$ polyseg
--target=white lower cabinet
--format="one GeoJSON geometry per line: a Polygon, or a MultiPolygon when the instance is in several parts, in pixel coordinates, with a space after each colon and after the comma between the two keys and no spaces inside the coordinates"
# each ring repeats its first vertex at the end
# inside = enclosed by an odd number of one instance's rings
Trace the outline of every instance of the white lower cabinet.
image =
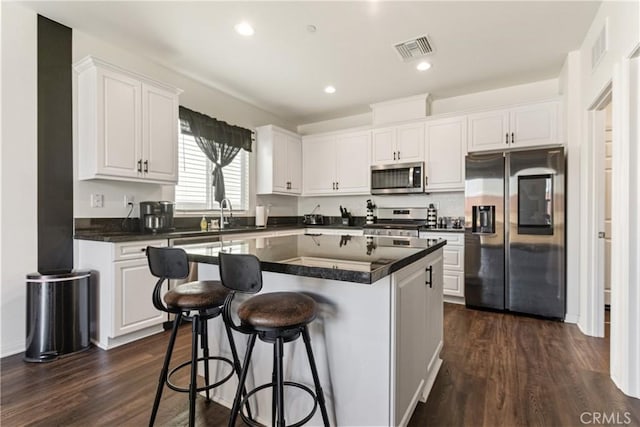
{"type": "Polygon", "coordinates": [[[147,246],[167,247],[167,240],[157,240],[117,243],[78,240],[79,265],[84,269],[90,269],[97,272],[98,283],[92,283],[92,288],[96,291],[92,298],[92,341],[100,348],[109,349],[161,331],[167,314],[156,309],[152,303],[152,295],[157,279],[150,274],[145,250],[147,246]]]}
{"type": "Polygon", "coordinates": [[[443,289],[444,295],[462,298],[464,297],[464,233],[450,232],[441,233],[435,232],[420,232],[420,238],[437,239],[442,239],[447,240],[447,244],[443,249],[443,279],[444,277],[443,289]]]}
{"type": "Polygon", "coordinates": [[[394,274],[394,283],[395,315],[393,319],[395,334],[395,398],[394,425],[406,426],[419,400],[424,401],[429,393],[441,364],[440,353],[443,335],[442,264],[443,260],[442,251],[438,251],[394,274]]]}

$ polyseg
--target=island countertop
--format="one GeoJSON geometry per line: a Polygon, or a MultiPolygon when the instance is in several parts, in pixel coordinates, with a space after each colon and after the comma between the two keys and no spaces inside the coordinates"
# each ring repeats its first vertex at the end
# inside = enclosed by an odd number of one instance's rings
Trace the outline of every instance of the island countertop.
{"type": "Polygon", "coordinates": [[[385,237],[339,236],[333,235],[307,235],[280,236],[264,238],[253,238],[177,246],[187,251],[190,261],[211,264],[218,264],[217,254],[222,250],[233,253],[252,254],[260,259],[263,271],[367,284],[371,284],[443,247],[447,241],[440,239],[397,239],[385,237]]]}

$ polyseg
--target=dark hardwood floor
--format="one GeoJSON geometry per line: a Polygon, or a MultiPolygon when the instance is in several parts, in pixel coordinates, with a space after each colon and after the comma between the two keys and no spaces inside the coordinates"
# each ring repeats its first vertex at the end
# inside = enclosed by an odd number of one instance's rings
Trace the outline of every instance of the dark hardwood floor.
{"type": "MultiPolygon", "coordinates": [[[[579,426],[582,420],[595,425],[593,412],[619,415],[617,421],[631,420],[630,425],[640,425],[640,400],[629,398],[618,390],[608,376],[608,339],[584,337],[574,325],[516,316],[469,310],[461,306],[445,304],[445,342],[442,355],[444,362],[428,401],[419,404],[409,426],[526,426],[579,426]]],[[[39,426],[143,426],[147,424],[168,335],[164,333],[106,352],[96,348],[46,364],[27,364],[17,355],[2,359],[0,422],[2,426],[34,425],[39,426]]],[[[181,426],[187,424],[187,395],[165,390],[156,425],[181,426]]],[[[226,426],[229,411],[222,406],[199,399],[196,422],[200,425],[226,426]]],[[[176,346],[176,361],[189,358],[189,329],[182,331],[176,346]]]]}

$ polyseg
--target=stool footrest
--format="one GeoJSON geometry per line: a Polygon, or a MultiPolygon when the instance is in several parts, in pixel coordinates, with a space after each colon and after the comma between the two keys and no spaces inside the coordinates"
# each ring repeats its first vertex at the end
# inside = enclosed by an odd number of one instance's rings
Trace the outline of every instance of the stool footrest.
{"type": "MultiPolygon", "coordinates": [[[[231,367],[231,372],[221,380],[215,383],[196,388],[196,392],[200,392],[208,390],[216,387],[224,383],[230,379],[235,372],[234,367],[234,363],[230,360],[226,358],[218,356],[211,356],[206,358],[202,357],[197,359],[197,362],[203,361],[204,362],[211,360],[215,360],[223,362],[227,364],[231,367]]],[[[191,359],[179,365],[171,370],[167,376],[166,383],[169,388],[175,391],[188,393],[190,391],[188,387],[181,387],[177,386],[171,382],[171,377],[178,371],[183,368],[191,365],[191,359]]]]}
{"type": "MultiPolygon", "coordinates": [[[[289,386],[298,388],[304,391],[313,398],[314,405],[310,412],[301,420],[293,424],[286,426],[287,427],[299,427],[307,423],[313,416],[317,410],[319,397],[314,393],[312,389],[300,383],[289,381],[284,381],[284,386],[289,386]]],[[[239,406],[242,408],[251,396],[258,392],[267,388],[277,387],[276,383],[273,382],[260,385],[248,392],[242,399],[239,406]]],[[[258,423],[253,420],[248,418],[241,410],[239,414],[245,423],[253,427],[263,427],[263,425],[258,423]]]]}

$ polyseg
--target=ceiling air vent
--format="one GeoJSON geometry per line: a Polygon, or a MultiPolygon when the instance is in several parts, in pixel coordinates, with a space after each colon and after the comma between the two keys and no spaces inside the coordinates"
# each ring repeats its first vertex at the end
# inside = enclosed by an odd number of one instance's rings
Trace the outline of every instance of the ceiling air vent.
{"type": "Polygon", "coordinates": [[[422,36],[415,39],[410,40],[400,43],[394,45],[395,49],[403,60],[407,61],[424,56],[433,52],[434,50],[431,42],[427,36],[422,36]]]}
{"type": "Polygon", "coordinates": [[[608,18],[604,24],[597,38],[592,46],[592,52],[591,61],[592,71],[594,71],[597,67],[604,56],[608,49],[608,18]]]}

